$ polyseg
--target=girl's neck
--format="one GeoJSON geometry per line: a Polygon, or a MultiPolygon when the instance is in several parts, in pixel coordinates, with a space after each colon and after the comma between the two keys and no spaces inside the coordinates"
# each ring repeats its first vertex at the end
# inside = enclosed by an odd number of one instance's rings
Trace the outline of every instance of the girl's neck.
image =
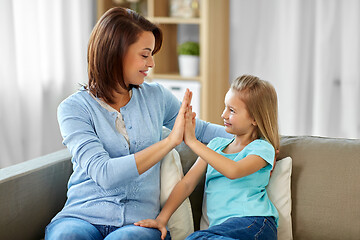
{"type": "Polygon", "coordinates": [[[254,134],[249,134],[247,135],[236,135],[234,140],[225,148],[223,152],[226,153],[237,153],[243,150],[246,146],[257,138],[254,134]]]}

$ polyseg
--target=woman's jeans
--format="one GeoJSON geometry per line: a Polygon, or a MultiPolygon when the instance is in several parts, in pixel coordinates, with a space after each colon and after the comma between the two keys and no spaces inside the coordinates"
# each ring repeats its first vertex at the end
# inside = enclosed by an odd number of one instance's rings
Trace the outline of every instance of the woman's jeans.
{"type": "MultiPolygon", "coordinates": [[[[59,240],[63,239],[70,240],[114,240],[150,240],[148,239],[161,240],[161,233],[158,229],[148,228],[133,225],[129,225],[118,228],[118,227],[99,225],[95,225],[91,224],[86,221],[80,219],[74,218],[62,218],[50,223],[46,228],[45,235],[45,240],[59,240]]],[[[166,240],[172,240],[168,231],[166,238],[166,240]]]]}
{"type": "Polygon", "coordinates": [[[233,239],[250,240],[277,240],[277,230],[275,221],[273,217],[233,217],[218,225],[215,225],[206,230],[199,231],[195,232],[187,237],[186,240],[201,239],[216,239],[229,240],[233,239]]]}

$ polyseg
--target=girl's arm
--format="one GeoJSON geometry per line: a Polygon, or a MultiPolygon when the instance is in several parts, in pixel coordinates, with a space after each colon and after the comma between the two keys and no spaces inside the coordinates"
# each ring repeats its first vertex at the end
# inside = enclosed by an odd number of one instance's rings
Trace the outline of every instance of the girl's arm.
{"type": "Polygon", "coordinates": [[[185,127],[184,140],[187,145],[200,157],[215,169],[219,172],[225,176],[230,179],[235,179],[247,176],[259,170],[267,165],[267,162],[262,158],[256,155],[249,155],[240,161],[236,162],[214,151],[203,144],[196,139],[195,134],[195,116],[192,112],[191,106],[187,110],[185,117],[185,127]]]}
{"type": "Polygon", "coordinates": [[[198,159],[188,172],[182,179],[181,181],[176,184],[164,206],[159,214],[155,220],[151,219],[142,220],[133,224],[139,226],[152,228],[156,228],[160,230],[162,234],[161,238],[164,239],[167,233],[166,226],[171,216],[182,203],[193,191],[203,175],[206,171],[207,163],[200,158],[198,159]]]}

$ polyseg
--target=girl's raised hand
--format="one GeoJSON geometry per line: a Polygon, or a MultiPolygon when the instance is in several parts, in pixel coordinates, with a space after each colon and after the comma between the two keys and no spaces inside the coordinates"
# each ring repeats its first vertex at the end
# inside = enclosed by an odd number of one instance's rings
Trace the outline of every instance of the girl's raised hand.
{"type": "Polygon", "coordinates": [[[196,113],[192,112],[192,106],[188,106],[186,110],[185,117],[185,125],[184,140],[187,145],[189,145],[191,141],[192,141],[196,140],[195,131],[196,122],[195,117],[196,117],[196,113]]]}
{"type": "Polygon", "coordinates": [[[174,124],[173,128],[171,132],[168,136],[171,142],[175,143],[175,146],[180,144],[183,141],[184,137],[185,117],[186,110],[191,103],[192,96],[192,92],[188,89],[186,89],[180,109],[177,117],[174,124]]]}

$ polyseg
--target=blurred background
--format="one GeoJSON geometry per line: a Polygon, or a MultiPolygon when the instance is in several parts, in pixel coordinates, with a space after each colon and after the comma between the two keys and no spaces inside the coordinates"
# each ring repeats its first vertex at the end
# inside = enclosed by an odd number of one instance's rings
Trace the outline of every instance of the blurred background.
{"type": "MultiPolygon", "coordinates": [[[[281,135],[311,135],[348,138],[360,138],[360,0],[229,0],[226,9],[228,26],[221,26],[229,30],[224,45],[228,48],[226,74],[217,78],[226,90],[230,81],[243,74],[252,74],[269,81],[275,86],[278,94],[280,131],[281,135]]],[[[98,1],[92,0],[0,0],[0,168],[31,159],[64,148],[56,117],[56,110],[59,103],[79,88],[79,83],[87,83],[87,43],[92,29],[98,18],[98,1]]],[[[198,27],[179,21],[177,42],[189,41],[205,41],[199,37],[198,27]]],[[[129,6],[148,14],[141,6],[154,0],[128,0],[129,6]]],[[[207,62],[207,58],[214,58],[202,52],[201,61],[207,62]]],[[[180,1],[166,0],[169,8],[180,1]]],[[[200,84],[203,96],[207,88],[200,84]]],[[[196,0],[199,8],[203,7],[200,0],[196,0]]],[[[215,107],[214,111],[221,112],[221,107],[215,107]]],[[[218,4],[222,4],[222,0],[216,0],[218,4]]],[[[203,97],[197,101],[204,101],[203,97]]]]}

